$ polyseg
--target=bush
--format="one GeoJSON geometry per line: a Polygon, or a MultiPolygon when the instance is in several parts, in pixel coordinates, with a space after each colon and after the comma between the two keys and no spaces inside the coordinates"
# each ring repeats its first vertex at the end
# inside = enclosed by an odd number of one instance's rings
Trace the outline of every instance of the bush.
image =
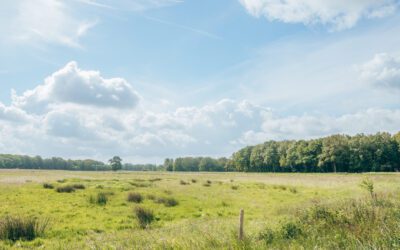
{"type": "Polygon", "coordinates": [[[58,193],[70,193],[75,192],[75,188],[72,186],[69,185],[65,186],[57,187],[56,190],[58,193]]]}
{"type": "Polygon", "coordinates": [[[85,186],[82,184],[75,184],[71,186],[75,189],[85,189],[85,186]]]}
{"type": "Polygon", "coordinates": [[[239,188],[239,186],[235,185],[231,186],[231,189],[234,190],[238,190],[239,188]]]}
{"type": "Polygon", "coordinates": [[[212,186],[211,185],[211,184],[207,182],[203,184],[203,186],[208,187],[212,186]]]}
{"type": "Polygon", "coordinates": [[[290,187],[289,190],[291,192],[294,194],[298,193],[298,191],[296,187],[290,187]]]}
{"type": "Polygon", "coordinates": [[[28,217],[14,217],[8,216],[0,220],[0,239],[5,240],[15,241],[20,240],[25,240],[30,241],[42,235],[48,226],[48,219],[40,220],[36,218],[28,217]]]}
{"type": "Polygon", "coordinates": [[[182,180],[180,180],[180,185],[189,185],[189,183],[182,180]]]}
{"type": "Polygon", "coordinates": [[[160,197],[156,199],[156,203],[160,203],[165,205],[166,207],[170,207],[177,206],[179,203],[176,199],[172,198],[168,198],[160,197]]]}
{"type": "Polygon", "coordinates": [[[197,180],[195,179],[191,179],[192,184],[193,183],[197,183],[197,180]]]}
{"type": "Polygon", "coordinates": [[[91,195],[89,199],[89,202],[95,204],[102,205],[106,205],[108,201],[108,194],[103,192],[98,193],[96,196],[91,195]]]}
{"type": "Polygon", "coordinates": [[[301,226],[297,223],[295,222],[288,222],[284,224],[283,223],[280,233],[283,239],[293,239],[299,236],[302,232],[301,226]]]}
{"type": "Polygon", "coordinates": [[[56,181],[59,183],[64,183],[68,180],[64,179],[61,179],[56,181]]]}
{"type": "Polygon", "coordinates": [[[136,217],[141,228],[145,228],[149,225],[154,221],[155,217],[152,211],[141,207],[136,207],[134,210],[135,217],[136,217]]]}
{"type": "Polygon", "coordinates": [[[141,203],[143,200],[143,196],[139,193],[129,193],[127,199],[128,202],[141,203]]]}
{"type": "Polygon", "coordinates": [[[48,189],[54,189],[54,185],[49,183],[44,183],[43,186],[43,188],[48,189]]]}

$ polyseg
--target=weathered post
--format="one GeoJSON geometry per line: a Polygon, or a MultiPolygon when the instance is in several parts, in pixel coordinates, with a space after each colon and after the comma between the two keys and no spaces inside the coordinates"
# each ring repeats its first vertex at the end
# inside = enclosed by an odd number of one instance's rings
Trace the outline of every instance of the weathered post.
{"type": "Polygon", "coordinates": [[[240,210],[239,223],[239,229],[238,238],[239,240],[243,240],[244,232],[243,228],[244,218],[244,210],[242,209],[240,210]]]}

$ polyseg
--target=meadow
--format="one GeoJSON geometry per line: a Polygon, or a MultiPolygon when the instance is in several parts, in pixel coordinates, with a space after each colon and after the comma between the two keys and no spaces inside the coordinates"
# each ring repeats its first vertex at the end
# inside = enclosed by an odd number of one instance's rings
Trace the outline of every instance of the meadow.
{"type": "Polygon", "coordinates": [[[337,174],[203,173],[133,172],[89,172],[22,170],[0,170],[0,234],[7,218],[32,219],[44,230],[32,239],[0,239],[0,249],[198,249],[279,249],[324,248],[328,249],[343,248],[355,249],[364,248],[400,248],[400,211],[399,207],[400,187],[400,173],[337,174]],[[239,210],[243,208],[245,212],[244,228],[245,238],[239,242],[237,238],[239,210]]]}

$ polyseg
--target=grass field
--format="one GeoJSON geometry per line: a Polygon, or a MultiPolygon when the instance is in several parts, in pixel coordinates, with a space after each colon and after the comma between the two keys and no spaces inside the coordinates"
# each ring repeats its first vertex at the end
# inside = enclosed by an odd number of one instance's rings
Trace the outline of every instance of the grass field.
{"type": "MultiPolygon", "coordinates": [[[[350,200],[370,200],[368,192],[360,187],[360,183],[366,176],[373,181],[376,194],[387,197],[394,202],[398,200],[400,192],[400,174],[257,174],[233,173],[178,173],[148,172],[78,172],[54,171],[0,170],[0,218],[21,216],[48,220],[49,223],[43,235],[31,241],[0,241],[0,248],[83,249],[199,249],[221,248],[230,249],[288,248],[315,247],[313,241],[301,241],[290,234],[287,241],[278,240],[274,244],[271,232],[296,216],[303,211],[318,204],[327,204],[331,206],[338,204],[346,204],[350,200]],[[139,223],[134,211],[137,206],[153,211],[154,220],[144,226],[139,223]],[[245,212],[245,241],[236,241],[238,218],[241,207],[245,212]],[[57,187],[74,186],[82,187],[70,193],[57,192],[57,187]],[[98,202],[98,193],[105,196],[106,201],[98,202]],[[50,184],[48,189],[43,187],[44,183],[50,184]],[[132,199],[128,202],[128,197],[131,192],[132,199]],[[271,231],[265,235],[266,228],[271,231]],[[175,202],[168,203],[168,199],[175,202]]],[[[391,243],[370,246],[387,246],[396,247],[400,240],[395,234],[391,243]]],[[[391,219],[400,231],[400,215],[391,219]]],[[[397,203],[390,203],[394,211],[398,211],[397,203]]],[[[374,216],[381,211],[374,204],[374,216]]],[[[361,246],[355,240],[354,247],[361,246]]]]}

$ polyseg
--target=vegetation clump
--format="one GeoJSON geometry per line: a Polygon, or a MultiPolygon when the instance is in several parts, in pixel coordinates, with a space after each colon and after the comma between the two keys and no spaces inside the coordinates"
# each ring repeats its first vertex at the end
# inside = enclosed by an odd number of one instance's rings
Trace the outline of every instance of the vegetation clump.
{"type": "Polygon", "coordinates": [[[180,185],[188,185],[191,184],[183,180],[180,180],[180,185]]]}
{"type": "Polygon", "coordinates": [[[85,186],[82,184],[74,184],[71,186],[75,189],[85,189],[85,186]]]}
{"type": "Polygon", "coordinates": [[[142,207],[137,207],[134,209],[134,213],[137,220],[141,228],[145,228],[149,226],[154,220],[155,218],[153,211],[150,210],[142,207]]]}
{"type": "Polygon", "coordinates": [[[42,236],[48,226],[49,222],[48,219],[40,220],[36,218],[32,217],[7,216],[7,217],[0,219],[0,240],[8,240],[14,242],[18,240],[25,240],[29,241],[33,240],[38,237],[42,236]]]}
{"type": "Polygon", "coordinates": [[[178,205],[179,203],[176,199],[169,197],[168,198],[164,197],[160,197],[154,200],[156,201],[154,202],[158,203],[163,204],[167,207],[173,207],[178,205]]]}
{"type": "Polygon", "coordinates": [[[70,193],[75,192],[75,188],[74,187],[70,185],[65,185],[67,186],[61,186],[56,188],[56,191],[59,193],[70,193]]]}
{"type": "Polygon", "coordinates": [[[127,201],[129,202],[140,203],[143,201],[143,196],[139,193],[129,193],[127,197],[127,201]]]}
{"type": "Polygon", "coordinates": [[[89,202],[93,204],[104,205],[106,205],[108,201],[108,194],[104,192],[100,192],[95,196],[91,195],[89,199],[89,202]]]}
{"type": "Polygon", "coordinates": [[[378,199],[380,206],[376,206],[374,201],[366,200],[353,200],[332,205],[323,205],[317,204],[308,209],[299,211],[298,216],[282,224],[276,229],[267,228],[259,234],[259,238],[264,241],[269,248],[291,248],[295,249],[299,248],[312,249],[318,248],[327,249],[390,249],[397,248],[400,237],[398,229],[400,222],[399,210],[400,206],[387,198],[378,199]]]}
{"type": "Polygon", "coordinates": [[[49,183],[44,183],[43,186],[43,188],[48,189],[54,189],[54,185],[49,183]]]}

